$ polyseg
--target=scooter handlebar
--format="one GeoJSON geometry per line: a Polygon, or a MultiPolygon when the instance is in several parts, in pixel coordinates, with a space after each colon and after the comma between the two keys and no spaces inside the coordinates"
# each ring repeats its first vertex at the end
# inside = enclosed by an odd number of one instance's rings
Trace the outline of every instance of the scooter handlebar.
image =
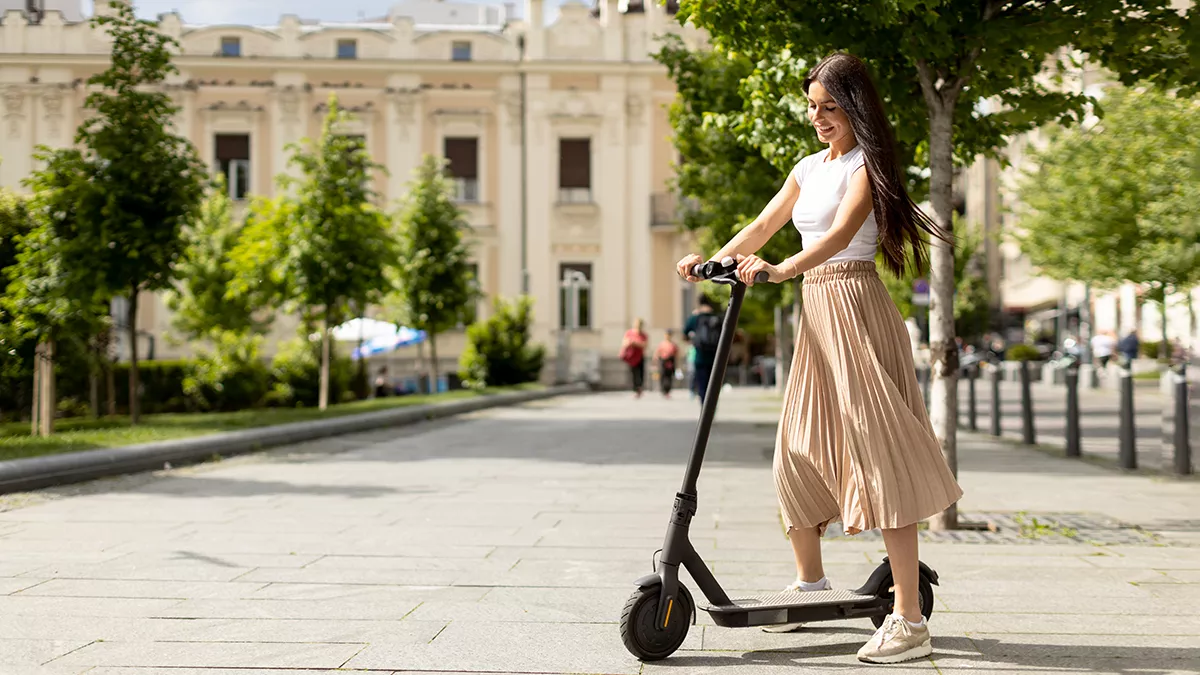
{"type": "MultiPolygon", "coordinates": [[[[726,256],[722,261],[709,261],[695,265],[692,270],[692,275],[703,280],[717,280],[740,283],[740,279],[736,276],[737,262],[731,257],[726,256]]],[[[766,283],[769,279],[769,274],[765,270],[755,273],[754,283],[766,283]]]]}

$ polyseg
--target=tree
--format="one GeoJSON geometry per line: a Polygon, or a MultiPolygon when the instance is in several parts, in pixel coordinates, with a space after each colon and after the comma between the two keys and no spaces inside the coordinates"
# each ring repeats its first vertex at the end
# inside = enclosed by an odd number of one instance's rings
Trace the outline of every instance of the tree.
{"type": "Polygon", "coordinates": [[[322,337],[319,406],[323,411],[328,406],[331,351],[331,329],[351,315],[353,307],[377,303],[391,287],[384,270],[395,260],[395,245],[388,218],[372,203],[378,198],[371,186],[372,171],[379,168],[371,159],[361,139],[337,132],[348,117],[339,107],[335,96],[331,96],[319,140],[290,145],[290,163],[298,167],[300,178],[279,175],[280,197],[256,200],[244,233],[229,257],[235,275],[226,298],[247,297],[253,306],[296,304],[306,326],[318,327],[322,337]]]}
{"type": "Polygon", "coordinates": [[[136,323],[140,293],[168,288],[173,280],[173,268],[183,248],[181,229],[193,216],[203,195],[204,169],[190,141],[170,131],[177,108],[161,87],[167,75],[178,71],[171,63],[171,49],[179,47],[176,41],[158,31],[152,23],[136,19],[129,4],[112,1],[110,13],[93,17],[93,26],[106,28],[113,41],[109,68],[87,79],[90,92],[84,106],[96,113],[79,127],[75,140],[78,149],[59,150],[50,156],[80,163],[75,178],[85,184],[74,189],[76,221],[65,235],[72,250],[88,252],[85,264],[69,265],[62,271],[72,277],[85,277],[106,296],[128,295],[127,327],[130,346],[130,415],[133,425],[139,420],[139,380],[136,323]]]}
{"type": "Polygon", "coordinates": [[[173,311],[173,327],[193,339],[214,339],[227,332],[243,336],[266,331],[270,322],[254,315],[258,309],[252,293],[236,293],[231,290],[236,274],[230,262],[230,256],[238,244],[243,225],[233,220],[232,202],[225,190],[222,177],[217,177],[215,186],[201,206],[196,221],[185,227],[183,234],[185,249],[176,267],[178,286],[168,297],[168,306],[173,311]]]}
{"type": "Polygon", "coordinates": [[[1151,89],[1142,91],[1113,88],[1103,121],[1087,129],[1055,129],[1046,148],[1032,156],[1033,167],[1021,183],[1019,196],[1024,208],[1016,239],[1031,262],[1050,278],[1078,281],[1106,288],[1125,282],[1149,285],[1149,298],[1158,303],[1163,314],[1163,342],[1166,342],[1165,300],[1170,293],[1187,291],[1200,281],[1200,221],[1194,213],[1200,188],[1200,102],[1151,89]]]}
{"type": "Polygon", "coordinates": [[[460,357],[460,374],[467,387],[479,389],[487,386],[498,387],[537,381],[544,365],[545,349],[531,342],[531,328],[533,321],[532,302],[528,296],[522,296],[514,302],[507,302],[500,298],[495,299],[492,315],[486,320],[477,322],[468,327],[466,347],[460,357]]]}
{"type": "MultiPolygon", "coordinates": [[[[1054,81],[1076,62],[1066,46],[1079,48],[1131,79],[1165,71],[1166,63],[1147,47],[1163,47],[1163,53],[1180,54],[1179,45],[1171,41],[1183,24],[1167,0],[1094,0],[1088,3],[1036,3],[995,0],[865,0],[849,4],[799,0],[782,4],[773,0],[682,0],[677,18],[708,31],[717,48],[744,54],[758,62],[755,72],[743,80],[747,109],[730,121],[770,157],[798,157],[791,149],[811,133],[804,121],[803,73],[832,51],[845,49],[866,61],[891,115],[903,157],[910,156],[914,167],[929,163],[929,194],[935,222],[948,233],[952,225],[952,187],[955,159],[964,166],[980,154],[998,157],[1005,140],[1054,119],[1067,123],[1083,118],[1088,97],[1058,90],[1054,81]]],[[[951,244],[934,239],[931,255],[931,345],[932,367],[931,418],[948,464],[957,472],[956,446],[957,360],[953,321],[954,260],[951,244]]],[[[956,528],[957,514],[953,506],[931,524],[938,528],[956,528]]]]}
{"type": "Polygon", "coordinates": [[[101,291],[76,272],[85,257],[77,241],[70,236],[80,217],[76,209],[82,193],[92,188],[82,179],[86,167],[80,154],[69,152],[52,156],[40,151],[36,157],[47,164],[26,181],[34,195],[23,200],[26,206],[10,203],[10,215],[25,220],[25,225],[10,223],[8,229],[15,231],[15,256],[4,271],[5,278],[0,284],[8,286],[0,300],[0,314],[5,315],[10,341],[30,340],[37,345],[34,367],[33,435],[52,435],[57,409],[54,367],[55,354],[65,341],[72,340],[80,347],[98,330],[107,314],[101,291]]]}
{"type": "Polygon", "coordinates": [[[29,211],[27,198],[7,190],[0,189],[0,420],[4,415],[4,409],[23,407],[27,402],[24,395],[26,383],[33,373],[32,365],[34,358],[32,346],[16,328],[5,297],[9,279],[8,269],[16,265],[20,239],[28,234],[33,228],[33,221],[29,211]]]}
{"type": "Polygon", "coordinates": [[[435,387],[439,377],[436,344],[436,335],[452,329],[466,320],[470,306],[477,300],[478,294],[469,266],[470,251],[462,236],[468,227],[460,210],[451,198],[453,193],[445,172],[443,160],[427,155],[416,171],[414,179],[398,213],[398,246],[393,268],[396,292],[389,305],[396,321],[426,332],[430,340],[433,382],[435,387]]]}

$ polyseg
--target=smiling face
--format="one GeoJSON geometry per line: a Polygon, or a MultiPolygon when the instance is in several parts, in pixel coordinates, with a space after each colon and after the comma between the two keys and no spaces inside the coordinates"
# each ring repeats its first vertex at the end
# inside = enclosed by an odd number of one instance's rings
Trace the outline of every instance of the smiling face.
{"type": "Polygon", "coordinates": [[[820,82],[814,81],[809,85],[808,95],[808,115],[816,130],[819,139],[822,143],[831,144],[853,136],[849,118],[843,109],[838,105],[820,82]]]}

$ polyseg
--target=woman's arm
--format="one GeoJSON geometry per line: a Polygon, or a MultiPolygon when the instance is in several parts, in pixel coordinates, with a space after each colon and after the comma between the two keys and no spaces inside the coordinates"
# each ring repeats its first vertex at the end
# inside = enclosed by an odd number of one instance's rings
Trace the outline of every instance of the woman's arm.
{"type": "Polygon", "coordinates": [[[758,252],[791,218],[792,210],[798,197],[800,190],[793,173],[789,173],[784,184],[755,220],[736,234],[723,248],[709,259],[719,261],[728,256],[736,258],[740,255],[748,255],[758,252]]]}
{"type": "Polygon", "coordinates": [[[866,169],[855,172],[835,216],[833,225],[827,234],[814,245],[776,265],[782,278],[773,280],[782,281],[802,274],[820,265],[849,246],[853,238],[857,234],[873,207],[871,189],[866,169]]]}

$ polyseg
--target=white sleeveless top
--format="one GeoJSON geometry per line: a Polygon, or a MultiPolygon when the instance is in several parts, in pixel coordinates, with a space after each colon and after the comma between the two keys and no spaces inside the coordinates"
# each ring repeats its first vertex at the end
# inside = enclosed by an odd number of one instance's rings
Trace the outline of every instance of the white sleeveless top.
{"type": "MultiPolygon", "coordinates": [[[[865,156],[861,146],[857,146],[849,152],[831,161],[826,161],[830,152],[828,148],[820,152],[803,158],[793,170],[792,175],[801,189],[792,213],[793,223],[801,235],[803,247],[808,250],[831,229],[838,209],[855,172],[864,166],[865,156]]],[[[825,264],[843,261],[859,260],[874,261],[877,253],[879,231],[875,217],[872,210],[847,247],[827,260],[825,264]]]]}

